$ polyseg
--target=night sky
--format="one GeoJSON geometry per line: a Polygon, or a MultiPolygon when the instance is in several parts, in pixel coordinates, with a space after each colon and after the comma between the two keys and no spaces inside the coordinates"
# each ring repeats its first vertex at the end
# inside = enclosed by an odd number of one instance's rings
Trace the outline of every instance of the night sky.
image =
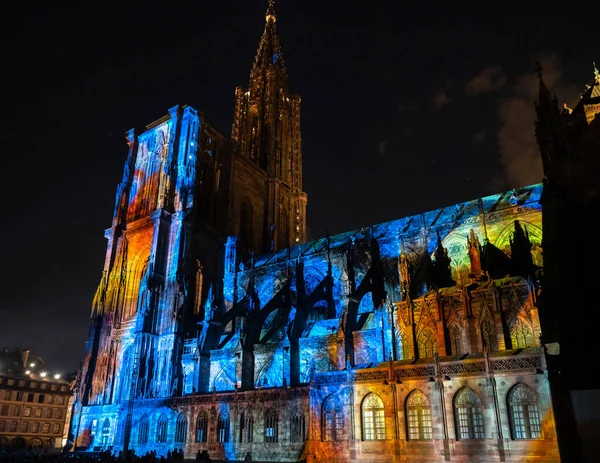
{"type": "MultiPolygon", "coordinates": [[[[277,26],[289,76],[290,91],[302,95],[304,186],[308,196],[309,238],[338,233],[541,181],[542,174],[533,132],[533,102],[537,91],[536,62],[541,61],[547,83],[561,100],[572,104],[593,75],[592,61],[599,60],[596,29],[586,24],[594,11],[562,8],[559,14],[538,6],[503,10],[489,3],[474,9],[442,9],[429,2],[368,1],[362,2],[279,0],[277,26]]],[[[208,121],[229,136],[232,125],[235,86],[246,85],[264,24],[267,0],[226,0],[215,2],[166,2],[139,10],[122,1],[117,9],[88,1],[67,9],[54,2],[38,6],[24,2],[3,11],[0,27],[3,47],[1,148],[2,152],[2,225],[0,315],[0,347],[28,347],[44,358],[52,370],[66,373],[77,368],[82,357],[93,295],[101,275],[105,250],[104,230],[110,226],[116,190],[127,154],[124,133],[132,127],[140,128],[163,116],[175,104],[188,104],[204,112],[208,121]]]]}

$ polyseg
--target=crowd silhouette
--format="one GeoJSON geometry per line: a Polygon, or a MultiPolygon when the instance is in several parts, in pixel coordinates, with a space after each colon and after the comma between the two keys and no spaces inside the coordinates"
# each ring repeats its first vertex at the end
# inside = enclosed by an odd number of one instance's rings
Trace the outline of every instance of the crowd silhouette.
{"type": "MultiPolygon", "coordinates": [[[[135,454],[133,450],[128,451],[125,456],[120,450],[118,453],[108,450],[95,453],[72,453],[68,452],[58,453],[42,452],[35,449],[13,451],[8,448],[0,448],[0,463],[117,463],[121,462],[150,463],[183,463],[184,459],[183,449],[176,449],[172,451],[168,451],[166,456],[157,456],[156,450],[149,451],[145,454],[140,456],[135,454]]],[[[211,461],[208,452],[204,451],[204,454],[198,453],[196,460],[211,461]]]]}

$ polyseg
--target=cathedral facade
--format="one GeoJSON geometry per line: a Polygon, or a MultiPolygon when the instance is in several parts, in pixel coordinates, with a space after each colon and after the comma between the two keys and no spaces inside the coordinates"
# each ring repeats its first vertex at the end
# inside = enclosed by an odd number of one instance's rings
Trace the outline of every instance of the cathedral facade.
{"type": "Polygon", "coordinates": [[[306,195],[303,191],[299,96],[288,92],[285,64],[277,35],[274,4],[270,0],[264,29],[247,88],[238,87],[231,138],[223,135],[207,123],[203,115],[189,106],[176,106],[141,133],[127,132],[128,156],[117,193],[112,225],[106,230],[107,250],[102,278],[94,298],[85,357],[79,376],[72,426],[75,451],[133,450],[139,455],[154,449],[160,455],[181,448],[188,459],[205,449],[215,459],[241,460],[249,450],[256,461],[519,461],[560,462],[538,310],[542,273],[542,184],[536,184],[382,224],[306,242],[306,195]]]}

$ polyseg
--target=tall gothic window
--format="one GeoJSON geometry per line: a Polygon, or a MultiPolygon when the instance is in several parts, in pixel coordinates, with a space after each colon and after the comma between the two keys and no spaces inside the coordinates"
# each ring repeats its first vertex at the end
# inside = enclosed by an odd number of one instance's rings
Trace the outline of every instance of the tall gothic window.
{"type": "Polygon", "coordinates": [[[157,431],[156,442],[158,442],[163,443],[167,441],[168,423],[167,416],[164,414],[160,416],[160,417],[157,424],[157,431]]]}
{"type": "Polygon", "coordinates": [[[301,410],[297,406],[292,412],[291,416],[290,429],[290,440],[293,442],[304,442],[305,438],[305,417],[301,410]]]}
{"type": "Polygon", "coordinates": [[[517,317],[513,322],[510,327],[510,335],[513,349],[516,349],[530,347],[534,347],[535,345],[532,331],[528,324],[521,319],[522,318],[517,317]]]}
{"type": "Polygon", "coordinates": [[[419,354],[420,358],[430,358],[434,357],[434,353],[438,351],[437,337],[433,331],[428,328],[426,328],[419,333],[418,342],[419,354]]]}
{"type": "Polygon", "coordinates": [[[432,431],[432,420],[430,403],[426,396],[418,389],[411,392],[408,397],[406,403],[406,410],[408,437],[409,440],[430,440],[433,438],[432,431]]]}
{"type": "Polygon", "coordinates": [[[331,396],[325,401],[323,406],[322,423],[323,434],[322,439],[325,441],[339,441],[345,439],[345,431],[342,405],[337,397],[331,396]]]}
{"type": "Polygon", "coordinates": [[[457,436],[457,440],[484,439],[484,430],[482,408],[481,401],[478,395],[471,389],[467,387],[462,387],[456,394],[454,398],[454,412],[456,424],[457,436]]]}
{"type": "Polygon", "coordinates": [[[198,415],[196,423],[196,442],[206,443],[208,434],[208,414],[206,410],[202,410],[198,415]]]}
{"type": "Polygon", "coordinates": [[[240,418],[240,442],[253,442],[253,417],[251,409],[246,409],[242,414],[240,418]]]}
{"type": "Polygon", "coordinates": [[[541,422],[539,413],[537,396],[533,390],[520,382],[510,390],[507,396],[509,416],[512,438],[515,439],[537,439],[541,438],[541,422]]]}
{"type": "Polygon", "coordinates": [[[404,347],[406,344],[406,336],[403,331],[397,329],[396,334],[396,360],[403,360],[404,358],[404,347]]]}
{"type": "Polygon", "coordinates": [[[102,444],[105,446],[109,444],[110,434],[110,421],[107,417],[103,422],[102,433],[102,444]]]}
{"type": "Polygon", "coordinates": [[[144,415],[141,419],[138,428],[138,444],[144,444],[148,443],[149,431],[149,419],[147,415],[144,415]]]}
{"type": "Polygon", "coordinates": [[[458,355],[463,353],[462,344],[462,336],[461,329],[455,325],[451,325],[449,328],[449,335],[451,347],[451,355],[458,355]]]}
{"type": "Polygon", "coordinates": [[[363,440],[383,440],[386,438],[385,431],[385,420],[384,405],[382,399],[374,393],[369,393],[364,399],[361,406],[363,434],[363,440]]]}
{"type": "Polygon", "coordinates": [[[277,412],[273,409],[269,409],[265,414],[265,442],[278,442],[278,417],[277,412]]]}
{"type": "Polygon", "coordinates": [[[217,424],[217,442],[222,443],[226,443],[230,441],[230,420],[228,414],[224,410],[219,416],[217,424]]]}
{"type": "Polygon", "coordinates": [[[241,245],[245,248],[250,250],[253,246],[253,236],[252,232],[253,220],[253,214],[252,207],[248,199],[245,199],[242,203],[240,213],[240,219],[239,230],[241,245]]]}
{"type": "Polygon", "coordinates": [[[485,347],[487,347],[488,352],[495,352],[498,347],[496,331],[493,321],[489,318],[485,318],[481,323],[481,333],[483,345],[485,347]]]}
{"type": "Polygon", "coordinates": [[[187,425],[187,420],[184,414],[179,414],[176,423],[175,438],[175,442],[180,443],[186,443],[187,425]]]}

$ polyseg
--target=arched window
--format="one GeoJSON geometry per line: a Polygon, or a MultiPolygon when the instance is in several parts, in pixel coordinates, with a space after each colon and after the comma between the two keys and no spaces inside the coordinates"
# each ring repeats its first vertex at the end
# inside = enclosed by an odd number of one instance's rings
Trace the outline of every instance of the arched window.
{"type": "Polygon", "coordinates": [[[493,321],[489,318],[485,318],[481,324],[481,331],[482,341],[484,348],[487,347],[488,352],[495,352],[497,349],[497,339],[496,330],[493,321]]]}
{"type": "Polygon", "coordinates": [[[278,441],[278,417],[277,412],[273,409],[268,409],[265,414],[265,442],[270,442],[270,443],[278,441]]]}
{"type": "Polygon", "coordinates": [[[419,333],[418,342],[419,354],[420,358],[434,358],[434,353],[438,351],[437,337],[430,328],[426,328],[419,333]]]}
{"type": "Polygon", "coordinates": [[[384,405],[382,399],[374,393],[369,393],[364,399],[361,405],[363,433],[363,440],[383,440],[386,438],[385,431],[385,420],[384,405]]]}
{"type": "Polygon", "coordinates": [[[245,199],[242,203],[240,211],[240,223],[239,227],[240,241],[242,246],[248,250],[253,247],[253,236],[252,232],[253,220],[253,214],[252,207],[248,199],[245,199]]]}
{"type": "Polygon", "coordinates": [[[158,420],[157,429],[156,442],[163,443],[167,441],[168,423],[167,416],[163,413],[158,420]]]}
{"type": "Polygon", "coordinates": [[[463,387],[455,394],[454,401],[454,413],[456,425],[456,436],[458,440],[479,439],[484,439],[484,430],[482,408],[481,401],[478,395],[471,389],[467,387],[463,387]]]}
{"type": "Polygon", "coordinates": [[[403,360],[404,358],[404,346],[406,346],[406,336],[403,331],[397,329],[396,334],[396,360],[403,360]]]}
{"type": "Polygon", "coordinates": [[[208,414],[205,410],[201,410],[199,414],[197,419],[196,426],[196,442],[207,443],[208,427],[208,414]]]}
{"type": "Polygon", "coordinates": [[[517,317],[513,322],[510,327],[510,335],[513,349],[525,348],[528,347],[534,347],[535,345],[532,331],[528,324],[523,321],[522,319],[517,317]]]}
{"type": "Polygon", "coordinates": [[[6,421],[0,421],[0,432],[5,432],[6,428],[6,421]]]}
{"type": "Polygon", "coordinates": [[[339,441],[345,439],[345,431],[343,414],[343,410],[340,401],[335,396],[330,396],[325,402],[323,407],[322,422],[323,435],[322,438],[325,441],[339,441]]]}
{"type": "Polygon", "coordinates": [[[455,325],[451,325],[449,328],[449,336],[451,348],[451,355],[458,355],[463,353],[462,344],[462,336],[461,329],[455,325]]]}
{"type": "Polygon", "coordinates": [[[409,440],[432,440],[432,429],[431,408],[430,403],[426,396],[419,390],[414,390],[409,395],[406,402],[406,410],[408,437],[409,440]]]}
{"type": "Polygon", "coordinates": [[[293,442],[305,442],[305,417],[301,410],[297,406],[292,412],[291,416],[290,429],[290,440],[293,442]]]}
{"type": "Polygon", "coordinates": [[[187,420],[184,414],[179,414],[176,423],[175,438],[175,442],[180,443],[186,443],[187,425],[187,420]]]}
{"type": "Polygon", "coordinates": [[[141,419],[138,426],[138,444],[144,444],[148,443],[149,431],[149,419],[147,415],[144,415],[141,419]]]}
{"type": "Polygon", "coordinates": [[[102,432],[102,436],[101,441],[104,446],[108,445],[109,444],[110,432],[110,419],[106,418],[103,423],[102,432]]]}
{"type": "Polygon", "coordinates": [[[541,438],[541,423],[538,406],[537,396],[533,390],[520,382],[510,390],[507,396],[509,417],[511,428],[512,439],[537,439],[541,438]]]}
{"type": "Polygon", "coordinates": [[[222,443],[226,443],[230,441],[230,420],[228,414],[224,410],[219,416],[217,426],[217,442],[222,443]]]}
{"type": "Polygon", "coordinates": [[[240,421],[240,442],[253,442],[253,417],[251,409],[247,409],[241,414],[240,421]]]}

